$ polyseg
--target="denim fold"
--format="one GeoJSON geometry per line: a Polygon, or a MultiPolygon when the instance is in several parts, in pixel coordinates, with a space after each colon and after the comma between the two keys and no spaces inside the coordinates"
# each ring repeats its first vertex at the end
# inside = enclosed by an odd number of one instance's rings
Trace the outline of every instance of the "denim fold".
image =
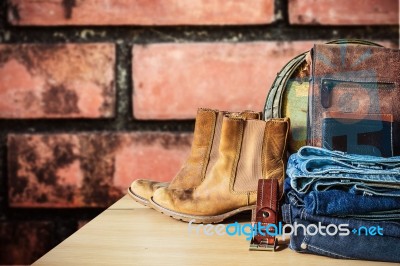
{"type": "MultiPolygon", "coordinates": [[[[400,249],[400,239],[395,237],[387,236],[377,236],[355,235],[351,234],[346,236],[335,235],[331,236],[323,236],[318,234],[313,236],[304,234],[300,229],[300,233],[295,236],[291,236],[289,247],[293,250],[299,252],[327,256],[340,259],[354,259],[378,261],[391,262],[400,262],[400,256],[398,252],[400,249]]],[[[311,223],[307,221],[296,218],[295,223],[307,226],[311,223]]]]}
{"type": "Polygon", "coordinates": [[[348,154],[340,151],[332,151],[321,148],[305,146],[296,153],[291,155],[288,161],[284,191],[286,195],[285,202],[282,206],[282,217],[284,222],[300,227],[296,234],[291,234],[289,247],[298,252],[315,254],[344,259],[359,259],[379,261],[400,262],[400,198],[400,156],[387,158],[365,155],[348,154]],[[313,233],[301,229],[310,227],[315,228],[319,226],[333,228],[345,228],[345,232],[329,234],[318,231],[313,233]]]}
{"type": "Polygon", "coordinates": [[[342,152],[334,151],[330,151],[320,148],[305,146],[300,149],[297,153],[291,155],[288,161],[287,175],[291,180],[291,186],[296,192],[305,194],[311,191],[321,191],[333,188],[339,188],[355,194],[400,197],[400,156],[385,158],[372,156],[347,154],[342,152]]]}
{"type": "Polygon", "coordinates": [[[289,248],[298,252],[315,254],[344,259],[360,259],[381,261],[400,262],[400,255],[398,252],[400,249],[400,223],[396,222],[381,221],[377,222],[324,216],[310,215],[306,213],[304,208],[297,208],[289,204],[282,205],[282,212],[283,222],[295,225],[303,225],[306,227],[312,224],[316,225],[320,224],[324,226],[335,225],[346,225],[349,231],[349,235],[344,235],[334,234],[336,235],[320,234],[310,235],[300,228],[297,233],[290,236],[290,241],[289,248]],[[366,235],[366,231],[359,228],[369,228],[374,227],[378,227],[382,228],[382,235],[366,235]],[[354,233],[353,229],[361,230],[363,233],[354,233]]]}
{"type": "Polygon", "coordinates": [[[333,216],[351,217],[370,220],[400,220],[400,197],[369,196],[361,195],[356,195],[340,190],[315,191],[305,194],[300,194],[293,190],[286,190],[286,202],[298,207],[304,207],[306,214],[333,216]]]}

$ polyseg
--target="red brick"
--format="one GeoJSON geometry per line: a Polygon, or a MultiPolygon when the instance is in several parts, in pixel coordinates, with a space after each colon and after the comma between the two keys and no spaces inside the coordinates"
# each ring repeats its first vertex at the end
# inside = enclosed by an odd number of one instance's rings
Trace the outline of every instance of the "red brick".
{"type": "MultiPolygon", "coordinates": [[[[249,109],[261,111],[264,106],[267,94],[277,74],[286,63],[295,56],[312,48],[314,43],[327,42],[319,40],[320,41],[270,42],[228,43],[169,43],[142,45],[134,45],[132,55],[133,53],[132,73],[134,86],[133,101],[133,114],[136,119],[188,119],[195,118],[197,107],[205,107],[233,111],[249,109]]],[[[382,44],[392,47],[397,47],[393,43],[383,40],[382,44]]]]}
{"type": "Polygon", "coordinates": [[[18,221],[10,221],[8,222],[0,222],[0,265],[7,265],[13,264],[22,265],[30,265],[52,248],[52,232],[54,228],[53,224],[49,222],[37,221],[22,222],[18,221]]]}
{"type": "Polygon", "coordinates": [[[250,4],[248,0],[193,0],[189,1],[183,0],[154,0],[150,1],[136,0],[117,0],[105,1],[95,0],[73,1],[51,0],[38,1],[34,0],[10,0],[8,12],[8,18],[9,22],[15,25],[38,25],[42,26],[53,25],[206,25],[265,24],[274,21],[274,0],[252,0],[250,4]]]}
{"type": "Polygon", "coordinates": [[[230,43],[192,43],[180,44],[174,43],[142,45],[134,45],[133,50],[133,75],[134,89],[133,102],[134,116],[139,119],[183,119],[194,118],[198,107],[206,107],[232,111],[248,109],[262,110],[267,93],[278,71],[293,57],[311,48],[314,42],[310,41],[303,42],[274,42],[230,43]]]}
{"type": "Polygon", "coordinates": [[[0,44],[0,100],[0,118],[87,118],[114,117],[115,101],[114,71],[115,61],[115,46],[111,44],[56,44],[52,45],[38,44],[0,44]]]}
{"type": "Polygon", "coordinates": [[[171,180],[178,171],[189,151],[192,138],[191,134],[183,133],[139,132],[131,133],[97,133],[34,135],[23,134],[19,135],[8,135],[9,201],[11,207],[107,207],[123,196],[132,181],[138,178],[145,178],[162,181],[171,180]]]}
{"type": "Polygon", "coordinates": [[[289,20],[291,24],[310,24],[333,25],[399,25],[399,4],[398,0],[317,0],[289,0],[289,20]]]}

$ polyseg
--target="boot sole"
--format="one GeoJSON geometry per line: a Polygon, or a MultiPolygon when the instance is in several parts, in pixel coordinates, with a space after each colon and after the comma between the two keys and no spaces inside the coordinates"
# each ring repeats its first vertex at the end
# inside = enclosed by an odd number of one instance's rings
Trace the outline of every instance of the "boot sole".
{"type": "Polygon", "coordinates": [[[128,188],[128,192],[129,196],[137,202],[143,205],[149,207],[153,207],[150,204],[149,200],[146,199],[139,196],[132,191],[131,188],[128,188]]]}
{"type": "Polygon", "coordinates": [[[243,207],[218,215],[210,216],[206,216],[192,215],[176,212],[169,209],[165,208],[153,201],[153,197],[149,201],[152,208],[174,219],[179,220],[185,222],[191,222],[197,224],[204,223],[202,224],[207,224],[218,223],[223,221],[228,218],[237,214],[245,211],[254,210],[256,207],[256,205],[251,205],[243,207]]]}

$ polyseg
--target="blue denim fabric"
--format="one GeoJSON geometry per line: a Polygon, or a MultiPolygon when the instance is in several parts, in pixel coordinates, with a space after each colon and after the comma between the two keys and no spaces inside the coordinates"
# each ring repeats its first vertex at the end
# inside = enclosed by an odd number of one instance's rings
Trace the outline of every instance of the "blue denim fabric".
{"type": "MultiPolygon", "coordinates": [[[[342,259],[354,259],[369,260],[393,262],[400,262],[400,238],[385,236],[377,236],[355,235],[351,234],[347,236],[336,235],[332,236],[313,235],[315,236],[306,235],[300,229],[300,233],[295,236],[291,236],[289,247],[293,250],[302,253],[308,253],[342,259]]],[[[307,221],[296,219],[296,223],[306,226],[311,224],[307,221]]]]}
{"type": "Polygon", "coordinates": [[[400,187],[396,185],[390,186],[392,185],[386,185],[374,184],[374,186],[370,186],[365,184],[354,184],[350,187],[349,192],[355,194],[360,194],[370,196],[375,195],[377,196],[400,197],[400,187]]]}
{"type": "Polygon", "coordinates": [[[320,148],[305,146],[300,149],[297,153],[290,156],[288,163],[287,174],[291,179],[291,187],[299,193],[305,193],[325,186],[347,188],[347,190],[356,193],[368,193],[374,195],[395,196],[400,197],[400,156],[387,158],[362,155],[354,155],[336,151],[330,151],[320,148]]]}
{"type": "Polygon", "coordinates": [[[332,236],[319,234],[313,235],[309,235],[301,229],[297,230],[297,235],[292,234],[290,240],[290,248],[298,252],[309,253],[344,259],[361,259],[383,261],[400,262],[400,253],[397,251],[400,250],[400,223],[383,221],[378,222],[366,221],[355,219],[351,219],[311,215],[307,214],[304,208],[298,208],[285,203],[282,207],[282,213],[284,222],[293,224],[294,223],[301,224],[305,226],[312,224],[316,225],[320,223],[325,226],[332,224],[336,225],[343,224],[347,224],[351,234],[342,236],[338,234],[332,236]],[[354,229],[358,229],[363,226],[369,228],[373,226],[378,226],[383,228],[382,235],[365,235],[364,232],[359,234],[351,231],[354,229]]]}
{"type": "Polygon", "coordinates": [[[328,190],[330,191],[316,192],[311,192],[304,197],[304,202],[307,213],[318,215],[340,215],[359,214],[361,215],[371,213],[376,213],[383,211],[386,213],[400,213],[400,197],[367,196],[357,195],[338,190],[328,190]]]}
{"type": "MultiPolygon", "coordinates": [[[[333,179],[325,178],[326,179],[320,178],[321,179],[316,179],[298,190],[298,193],[304,194],[308,193],[312,191],[325,191],[333,189],[343,190],[353,194],[369,196],[379,196],[396,197],[400,197],[400,185],[395,183],[391,184],[387,184],[372,182],[356,181],[348,179],[339,179],[331,178],[333,179]]],[[[296,181],[301,182],[301,178],[296,181]]]]}
{"type": "Polygon", "coordinates": [[[384,228],[383,233],[384,236],[389,236],[398,238],[400,242],[400,222],[392,221],[370,221],[358,219],[342,217],[334,217],[314,215],[308,214],[303,207],[299,208],[289,204],[282,204],[282,217],[284,222],[292,224],[296,219],[306,220],[307,221],[315,224],[319,222],[324,225],[333,224],[348,224],[350,229],[350,230],[359,228],[361,226],[371,227],[372,226],[378,226],[384,228]]]}
{"type": "Polygon", "coordinates": [[[313,191],[304,195],[299,194],[292,190],[286,191],[287,202],[296,207],[300,207],[304,208],[305,212],[312,215],[352,217],[361,219],[372,220],[400,220],[400,198],[392,197],[383,197],[354,195],[340,190],[317,191],[313,191]]]}
{"type": "Polygon", "coordinates": [[[400,156],[387,158],[350,154],[305,146],[289,158],[284,190],[286,194],[286,203],[282,207],[283,220],[287,223],[295,223],[306,226],[310,224],[316,225],[343,224],[350,230],[348,235],[308,234],[300,229],[297,235],[291,235],[290,248],[296,251],[316,254],[339,258],[400,262],[400,199],[400,156]],[[378,226],[383,228],[382,235],[368,235],[359,233],[363,227],[369,228],[378,226]]]}
{"type": "Polygon", "coordinates": [[[316,147],[310,146],[302,146],[297,153],[299,157],[303,160],[314,158],[335,158],[336,160],[351,163],[370,163],[373,165],[377,165],[386,166],[390,168],[400,168],[400,156],[390,157],[379,157],[367,155],[349,154],[344,152],[338,151],[334,151],[316,147]]]}

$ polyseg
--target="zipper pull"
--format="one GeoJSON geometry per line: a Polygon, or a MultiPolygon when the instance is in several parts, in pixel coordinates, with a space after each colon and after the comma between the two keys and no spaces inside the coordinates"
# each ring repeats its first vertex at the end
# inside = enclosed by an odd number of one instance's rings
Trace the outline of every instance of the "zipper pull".
{"type": "Polygon", "coordinates": [[[329,108],[331,104],[330,95],[332,90],[334,86],[333,82],[331,82],[327,80],[323,80],[322,82],[321,91],[321,103],[324,108],[329,108]]]}

